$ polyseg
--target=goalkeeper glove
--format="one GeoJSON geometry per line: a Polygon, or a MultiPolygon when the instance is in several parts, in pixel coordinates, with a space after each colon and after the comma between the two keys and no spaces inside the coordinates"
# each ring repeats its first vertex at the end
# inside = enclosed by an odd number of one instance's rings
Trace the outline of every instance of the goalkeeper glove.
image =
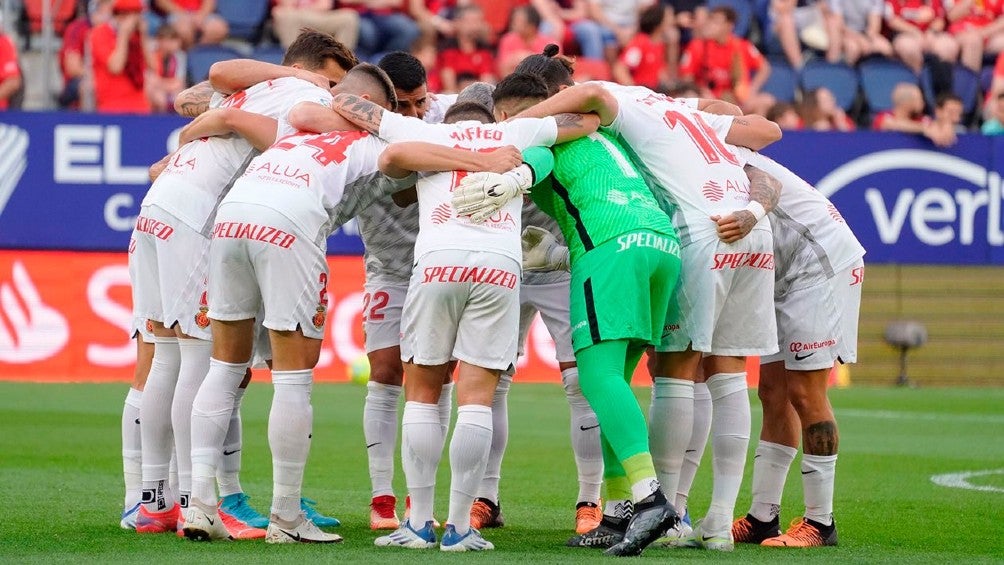
{"type": "Polygon", "coordinates": [[[526,193],[533,184],[533,173],[529,166],[525,164],[503,174],[487,172],[472,173],[464,177],[453,193],[452,204],[459,216],[470,216],[471,222],[482,223],[512,199],[526,193]]]}
{"type": "Polygon", "coordinates": [[[527,226],[523,231],[521,239],[523,255],[523,269],[530,271],[541,271],[570,270],[570,261],[568,248],[559,244],[555,236],[548,231],[535,226],[527,226]]]}

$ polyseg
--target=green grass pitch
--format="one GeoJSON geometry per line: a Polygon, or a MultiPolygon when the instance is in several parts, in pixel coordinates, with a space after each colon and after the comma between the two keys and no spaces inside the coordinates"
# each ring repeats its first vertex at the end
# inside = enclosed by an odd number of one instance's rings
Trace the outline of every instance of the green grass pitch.
{"type": "MultiPolygon", "coordinates": [[[[511,437],[503,469],[502,502],[508,526],[484,533],[499,549],[488,554],[456,555],[374,547],[368,525],[369,486],[361,422],[364,387],[356,385],[317,385],[314,389],[314,439],[305,481],[305,494],[318,500],[320,509],[341,519],[345,543],[329,546],[269,546],[261,541],[197,544],[170,536],[142,536],[118,528],[122,491],[119,426],[126,385],[55,385],[2,383],[0,393],[0,563],[46,562],[225,563],[401,562],[564,563],[597,562],[607,558],[591,550],[562,547],[571,532],[576,483],[568,436],[568,413],[560,386],[515,384],[510,397],[511,437]]],[[[640,559],[685,561],[863,563],[1004,563],[1004,389],[961,390],[852,388],[831,393],[841,432],[835,506],[840,546],[798,551],[739,546],[733,554],[649,548],[640,559]],[[1002,471],[970,479],[971,484],[994,488],[980,491],[937,486],[932,475],[994,469],[1002,471]]],[[[268,509],[271,471],[265,429],[271,393],[269,385],[254,384],[244,403],[245,434],[243,484],[258,509],[268,509]]],[[[710,493],[710,448],[692,493],[692,508],[699,517],[706,508],[710,493]]],[[[797,462],[788,480],[782,521],[797,517],[803,506],[797,462]]],[[[437,493],[437,518],[445,519],[449,483],[448,464],[444,456],[437,493]]],[[[750,465],[736,511],[745,512],[750,501],[750,465]]],[[[752,394],[754,419],[751,455],[759,428],[759,404],[752,394]]],[[[396,484],[403,497],[403,476],[398,466],[396,484]]],[[[648,389],[637,390],[647,407],[648,389]]]]}

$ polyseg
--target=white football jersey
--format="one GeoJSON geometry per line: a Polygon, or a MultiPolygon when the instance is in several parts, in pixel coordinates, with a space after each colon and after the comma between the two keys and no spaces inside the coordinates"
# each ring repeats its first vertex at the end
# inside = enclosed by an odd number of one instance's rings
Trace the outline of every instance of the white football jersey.
{"type": "MultiPolygon", "coordinates": [[[[419,259],[429,251],[447,249],[495,252],[509,257],[519,263],[523,260],[520,242],[522,206],[522,199],[515,198],[482,224],[475,224],[465,217],[458,217],[452,207],[452,192],[467,173],[459,171],[422,175],[417,186],[418,191],[420,228],[415,247],[415,258],[419,259]]],[[[556,142],[557,124],[553,118],[539,119],[521,119],[508,122],[487,124],[474,121],[465,121],[452,124],[427,124],[420,120],[384,112],[381,122],[380,137],[390,142],[421,141],[476,151],[492,150],[508,145],[513,145],[520,149],[538,145],[549,146],[556,142]]]]}
{"type": "MultiPolygon", "coordinates": [[[[379,200],[359,213],[356,219],[360,235],[364,245],[364,260],[366,281],[370,283],[387,283],[408,284],[413,270],[415,243],[419,228],[419,214],[417,204],[402,208],[394,203],[391,198],[387,197],[379,200]]],[[[455,102],[457,95],[429,93],[429,105],[423,119],[427,123],[434,124],[442,122],[449,107],[455,102]]]]}
{"type": "Polygon", "coordinates": [[[775,256],[779,259],[791,256],[794,251],[804,245],[810,246],[828,278],[845,269],[863,256],[866,252],[832,202],[796,174],[772,159],[746,148],[729,146],[752,166],[762,170],[780,181],[782,185],[778,204],[768,216],[774,228],[775,244],[775,256]]]}
{"type": "MultiPolygon", "coordinates": [[[[733,117],[706,113],[694,109],[694,100],[669,98],[643,87],[629,87],[600,83],[618,100],[618,114],[608,128],[624,141],[637,164],[665,208],[676,209],[673,220],[683,244],[709,237],[716,237],[716,227],[710,216],[725,215],[745,207],[749,201],[749,180],[743,169],[745,163],[723,142],[733,123],[733,117]]],[[[757,224],[757,229],[769,230],[769,222],[764,220],[757,224]]]]}
{"type": "Polygon", "coordinates": [[[298,133],[279,139],[273,146],[251,161],[242,177],[238,179],[224,201],[258,204],[280,212],[295,224],[304,236],[311,238],[320,248],[325,249],[326,239],[331,233],[375,200],[415,183],[414,176],[398,181],[387,177],[378,170],[378,157],[386,146],[384,141],[363,131],[336,131],[322,134],[298,133]]]}
{"type": "MultiPolygon", "coordinates": [[[[175,216],[194,230],[207,234],[213,223],[216,207],[256,152],[250,143],[237,134],[224,137],[213,137],[194,140],[183,146],[172,156],[171,161],[151,187],[143,201],[143,205],[155,205],[175,216]]],[[[295,104],[305,101],[331,102],[330,92],[301,79],[288,77],[260,83],[226,97],[219,103],[219,107],[231,107],[281,120],[295,104]]]]}

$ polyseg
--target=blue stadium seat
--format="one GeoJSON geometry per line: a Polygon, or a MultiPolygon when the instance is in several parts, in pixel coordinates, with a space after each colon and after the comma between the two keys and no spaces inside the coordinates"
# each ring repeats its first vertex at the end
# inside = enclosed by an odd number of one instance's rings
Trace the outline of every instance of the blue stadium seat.
{"type": "Polygon", "coordinates": [[[859,64],[859,69],[861,84],[865,99],[870,111],[874,113],[888,110],[892,107],[891,94],[897,84],[905,82],[918,85],[918,77],[907,67],[901,63],[888,59],[876,59],[866,61],[859,64]]]}
{"type": "Polygon", "coordinates": [[[798,84],[798,74],[785,61],[772,59],[770,62],[771,66],[771,72],[762,90],[774,96],[778,101],[790,103],[794,101],[798,84]]]}
{"type": "Polygon", "coordinates": [[[251,53],[251,58],[260,61],[281,65],[284,57],[285,51],[281,46],[267,46],[257,48],[251,53]]]}
{"type": "Polygon", "coordinates": [[[851,67],[841,63],[830,63],[820,60],[816,60],[806,63],[801,72],[801,86],[804,92],[824,87],[833,93],[837,103],[845,112],[850,111],[857,97],[859,82],[857,73],[851,67]]]}
{"type": "Polygon", "coordinates": [[[243,39],[255,44],[260,38],[263,24],[269,13],[269,0],[217,0],[216,12],[229,24],[229,37],[243,39]]]}
{"type": "Polygon", "coordinates": [[[709,0],[707,4],[708,10],[720,6],[728,6],[733,8],[737,14],[737,19],[734,30],[735,35],[745,38],[748,37],[753,19],[753,9],[752,0],[709,0]]]}
{"type": "Polygon", "coordinates": [[[241,58],[242,54],[232,48],[221,46],[197,46],[192,48],[188,52],[188,75],[190,83],[194,84],[207,79],[210,68],[216,62],[233,59],[241,58]]]}
{"type": "MultiPolygon", "coordinates": [[[[965,114],[969,114],[981,103],[984,90],[981,88],[980,79],[973,71],[961,65],[955,65],[952,70],[952,92],[962,99],[965,114]]],[[[926,66],[920,75],[920,84],[928,106],[932,108],[936,105],[936,96],[930,71],[926,66]]]]}

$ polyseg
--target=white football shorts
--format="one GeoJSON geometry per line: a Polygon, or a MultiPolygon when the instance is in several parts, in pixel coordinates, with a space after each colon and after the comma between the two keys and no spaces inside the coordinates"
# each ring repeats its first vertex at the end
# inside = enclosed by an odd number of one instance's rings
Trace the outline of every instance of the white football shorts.
{"type": "Polygon", "coordinates": [[[263,326],[278,331],[300,330],[305,337],[322,340],[326,320],[328,268],[324,250],[299,232],[294,224],[282,214],[266,206],[237,202],[224,202],[218,210],[210,253],[209,300],[209,318],[225,321],[232,321],[256,318],[264,308],[263,326]]]}
{"type": "Polygon", "coordinates": [[[520,312],[518,352],[521,357],[524,353],[526,340],[535,315],[539,312],[544,323],[555,344],[555,356],[558,363],[575,361],[571,339],[569,278],[561,282],[546,284],[522,284],[520,288],[520,312]]]}
{"type": "Polygon", "coordinates": [[[774,261],[772,235],[769,230],[756,229],[736,243],[727,244],[714,237],[693,242],[682,248],[681,278],[670,304],[665,323],[662,342],[656,349],[661,352],[685,351],[692,342],[694,350],[713,355],[735,356],[768,355],[778,351],[776,322],[773,311],[774,261]]]}
{"type": "Polygon", "coordinates": [[[454,358],[479,367],[503,371],[509,369],[516,361],[519,318],[519,294],[521,267],[515,260],[496,253],[454,250],[428,252],[419,259],[413,273],[402,315],[401,351],[403,361],[423,365],[442,365],[454,358]]]}
{"type": "Polygon", "coordinates": [[[864,271],[864,262],[859,259],[856,263],[813,286],[797,288],[775,298],[775,309],[778,332],[779,352],[761,358],[761,365],[783,360],[786,369],[800,371],[818,370],[832,367],[835,362],[856,363],[859,312],[864,271]]]}
{"type": "Polygon", "coordinates": [[[402,311],[408,290],[408,283],[399,283],[371,282],[367,281],[364,285],[363,310],[363,323],[366,353],[400,345],[401,335],[402,311]]]}
{"type": "Polygon", "coordinates": [[[161,322],[169,328],[177,324],[185,334],[198,339],[211,340],[206,296],[210,240],[158,206],[142,206],[133,234],[129,258],[135,316],[161,322]]]}

